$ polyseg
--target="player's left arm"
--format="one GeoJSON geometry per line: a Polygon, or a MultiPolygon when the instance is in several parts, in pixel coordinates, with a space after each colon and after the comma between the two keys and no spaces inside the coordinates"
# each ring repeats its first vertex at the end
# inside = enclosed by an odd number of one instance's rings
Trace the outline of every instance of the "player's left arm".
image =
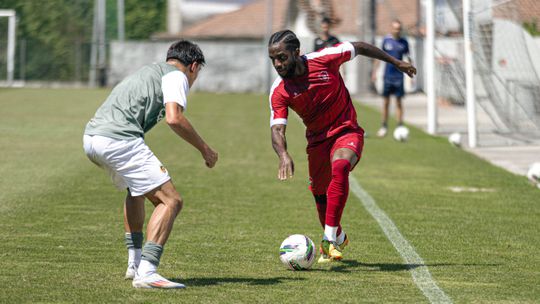
{"type": "Polygon", "coordinates": [[[187,118],[183,115],[183,107],[174,102],[165,103],[166,117],[166,121],[170,128],[179,136],[198,150],[199,150],[208,168],[213,168],[218,159],[218,153],[213,150],[202,138],[195,129],[187,118]]]}
{"type": "Polygon", "coordinates": [[[396,68],[402,72],[407,74],[411,79],[416,73],[416,68],[412,64],[395,58],[391,56],[382,50],[370,44],[363,42],[351,42],[355,49],[355,54],[360,55],[384,61],[388,63],[393,64],[396,68]]]}

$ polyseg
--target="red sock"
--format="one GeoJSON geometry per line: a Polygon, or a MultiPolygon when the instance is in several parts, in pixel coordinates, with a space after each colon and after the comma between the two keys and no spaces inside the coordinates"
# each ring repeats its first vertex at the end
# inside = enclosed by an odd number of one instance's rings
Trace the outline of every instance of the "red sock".
{"type": "MultiPolygon", "coordinates": [[[[325,221],[326,225],[335,227],[340,225],[341,216],[345,206],[349,190],[349,186],[348,179],[351,166],[350,161],[343,159],[339,159],[332,162],[332,178],[327,191],[327,204],[325,221]]],[[[338,231],[339,236],[340,231],[338,231]]]]}
{"type": "MultiPolygon", "coordinates": [[[[323,229],[325,228],[326,213],[327,207],[327,198],[326,194],[322,194],[324,195],[314,195],[317,209],[320,223],[323,229]]],[[[340,235],[342,230],[341,225],[338,226],[337,234],[338,236],[340,235]]]]}

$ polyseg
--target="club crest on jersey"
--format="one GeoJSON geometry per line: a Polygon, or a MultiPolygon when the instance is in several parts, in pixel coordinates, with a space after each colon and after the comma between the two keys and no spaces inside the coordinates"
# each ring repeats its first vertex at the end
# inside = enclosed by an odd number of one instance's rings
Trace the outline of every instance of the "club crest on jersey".
{"type": "Polygon", "coordinates": [[[166,173],[167,172],[166,168],[162,165],[161,164],[160,169],[163,173],[166,173]]]}
{"type": "Polygon", "coordinates": [[[330,77],[327,71],[324,71],[320,72],[318,76],[320,80],[321,79],[324,82],[328,82],[330,79],[330,77]]]}

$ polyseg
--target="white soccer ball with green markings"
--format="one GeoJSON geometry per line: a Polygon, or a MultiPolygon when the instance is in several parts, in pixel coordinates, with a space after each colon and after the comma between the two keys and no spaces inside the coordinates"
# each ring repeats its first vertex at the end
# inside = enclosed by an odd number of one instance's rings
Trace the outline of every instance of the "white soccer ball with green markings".
{"type": "Polygon", "coordinates": [[[316,254],[315,250],[315,246],[312,240],[308,237],[304,235],[300,234],[295,234],[286,238],[282,243],[280,247],[280,259],[289,269],[294,270],[302,270],[309,269],[314,263],[316,254]]]}
{"type": "Polygon", "coordinates": [[[533,163],[527,173],[527,177],[531,183],[535,184],[539,189],[540,187],[540,162],[535,162],[537,163],[533,163]]]}
{"type": "Polygon", "coordinates": [[[409,129],[405,126],[399,126],[394,130],[393,135],[394,139],[401,142],[407,141],[409,136],[409,129]]]}

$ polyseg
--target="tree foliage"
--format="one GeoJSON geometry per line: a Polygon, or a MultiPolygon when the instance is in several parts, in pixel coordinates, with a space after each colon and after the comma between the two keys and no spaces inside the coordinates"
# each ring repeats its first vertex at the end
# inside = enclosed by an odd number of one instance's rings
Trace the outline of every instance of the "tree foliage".
{"type": "MultiPolygon", "coordinates": [[[[0,0],[0,9],[15,9],[17,14],[17,37],[18,45],[16,65],[20,70],[24,62],[25,78],[29,80],[87,80],[89,66],[93,19],[94,0],[48,0],[44,1],[30,0],[0,0]],[[21,48],[25,48],[24,59],[21,55],[21,48]]],[[[125,23],[126,39],[147,39],[154,33],[164,29],[166,18],[166,0],[125,0],[125,23]]],[[[107,40],[117,39],[117,17],[116,0],[107,0],[107,40]]],[[[0,23],[1,36],[7,32],[7,23],[0,23]]]]}
{"type": "Polygon", "coordinates": [[[126,35],[126,39],[148,39],[152,33],[166,30],[166,0],[145,1],[135,0],[125,0],[125,5],[126,9],[125,13],[126,35]]]}
{"type": "Polygon", "coordinates": [[[538,19],[537,21],[536,19],[529,22],[524,22],[523,25],[526,30],[533,36],[540,36],[540,30],[538,27],[538,19]]]}

